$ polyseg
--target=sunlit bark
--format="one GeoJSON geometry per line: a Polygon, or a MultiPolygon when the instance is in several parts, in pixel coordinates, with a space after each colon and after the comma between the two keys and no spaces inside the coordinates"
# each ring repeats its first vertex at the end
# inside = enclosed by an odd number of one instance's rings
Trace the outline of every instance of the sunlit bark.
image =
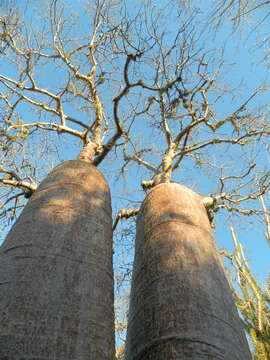
{"type": "Polygon", "coordinates": [[[189,189],[177,184],[162,184],[153,188],[144,201],[137,218],[136,247],[133,274],[126,349],[126,360],[196,359],[238,359],[244,360],[251,359],[248,346],[236,308],[234,304],[229,286],[226,280],[213,235],[201,197],[189,189]]]}
{"type": "Polygon", "coordinates": [[[110,194],[109,188],[103,176],[96,167],[84,161],[75,160],[66,162],[56,167],[46,178],[32,196],[18,220],[9,233],[1,248],[0,257],[0,359],[22,359],[105,360],[114,360],[113,270],[112,265],[112,224],[110,194]]]}

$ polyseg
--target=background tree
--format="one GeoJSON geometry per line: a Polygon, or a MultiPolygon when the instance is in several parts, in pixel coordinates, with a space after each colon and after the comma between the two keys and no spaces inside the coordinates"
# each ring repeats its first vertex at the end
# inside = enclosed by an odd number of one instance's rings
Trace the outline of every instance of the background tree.
{"type": "MultiPolygon", "coordinates": [[[[249,336],[253,346],[253,359],[269,359],[270,355],[269,341],[270,339],[270,311],[269,307],[270,297],[270,273],[268,276],[267,285],[261,286],[251,269],[249,264],[245,256],[243,248],[237,239],[233,226],[230,226],[234,245],[234,253],[231,254],[226,251],[220,251],[231,263],[236,275],[235,282],[231,279],[232,292],[238,309],[242,317],[245,328],[249,336]]],[[[266,228],[265,237],[268,243],[270,231],[268,214],[264,203],[263,196],[260,200],[264,211],[266,228]]]]}
{"type": "MultiPolygon", "coordinates": [[[[265,98],[267,82],[253,81],[246,71],[241,74],[241,65],[232,66],[231,44],[227,44],[224,29],[212,32],[213,22],[209,21],[211,9],[196,2],[168,1],[161,5],[151,2],[142,2],[88,1],[80,2],[80,10],[76,10],[71,2],[45,1],[37,7],[30,2],[4,3],[1,9],[1,72],[0,76],[1,160],[1,204],[3,225],[8,225],[19,213],[25,201],[54,163],[73,157],[84,144],[90,144],[94,154],[94,164],[100,167],[114,189],[113,198],[118,201],[114,208],[115,217],[120,208],[130,209],[138,207],[147,189],[161,182],[175,181],[191,187],[203,195],[211,195],[205,200],[212,225],[224,216],[263,215],[256,201],[262,193],[268,202],[269,190],[269,174],[267,160],[269,132],[268,110],[265,98]]],[[[126,229],[120,226],[115,237],[116,281],[119,297],[126,293],[126,286],[131,273],[132,253],[132,228],[126,229]]],[[[117,219],[129,216],[132,212],[121,212],[117,219]]],[[[126,317],[121,310],[120,316],[126,317]]]]}

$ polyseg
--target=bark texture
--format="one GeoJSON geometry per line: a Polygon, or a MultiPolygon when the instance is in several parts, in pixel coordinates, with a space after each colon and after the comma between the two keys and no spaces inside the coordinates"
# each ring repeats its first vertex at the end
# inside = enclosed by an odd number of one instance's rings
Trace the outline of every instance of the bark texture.
{"type": "Polygon", "coordinates": [[[114,360],[114,321],[113,298],[112,237],[112,221],[110,192],[107,182],[97,168],[84,161],[75,160],[66,162],[56,167],[41,184],[28,203],[7,237],[0,250],[0,360],[114,360]]]}
{"type": "Polygon", "coordinates": [[[222,264],[201,197],[189,189],[177,184],[160,184],[152,189],[144,201],[138,214],[135,254],[128,325],[127,341],[125,359],[130,360],[220,359],[233,360],[251,360],[249,349],[239,317],[224,273],[222,264]]]}

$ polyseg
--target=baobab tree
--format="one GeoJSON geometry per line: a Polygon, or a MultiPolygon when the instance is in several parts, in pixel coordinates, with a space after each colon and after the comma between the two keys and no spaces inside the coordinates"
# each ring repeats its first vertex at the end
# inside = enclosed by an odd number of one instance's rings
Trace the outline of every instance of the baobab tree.
{"type": "Polygon", "coordinates": [[[60,359],[114,359],[114,330],[112,246],[112,224],[109,188],[103,176],[95,167],[85,160],[85,154],[82,154],[84,160],[79,159],[62,163],[53,170],[39,186],[10,232],[1,248],[0,256],[1,282],[0,357],[4,359],[26,358],[60,359]]]}
{"type": "MultiPolygon", "coordinates": [[[[216,215],[227,212],[241,216],[261,214],[254,202],[262,193],[267,197],[269,185],[269,174],[262,159],[267,151],[267,137],[270,132],[266,107],[256,107],[256,100],[263,92],[264,88],[259,86],[243,94],[231,79],[226,84],[227,49],[220,43],[209,42],[210,36],[201,16],[192,5],[170,1],[163,6],[143,2],[135,5],[110,1],[85,1],[78,13],[71,4],[55,0],[46,2],[37,8],[23,1],[16,7],[3,8],[1,16],[1,59],[6,62],[0,73],[1,106],[1,143],[2,149],[1,166],[3,199],[1,205],[3,221],[14,220],[30,196],[55,162],[74,157],[79,148],[86,145],[92,155],[92,163],[100,168],[109,181],[111,189],[116,188],[121,193],[114,180],[126,187],[127,200],[120,199],[114,210],[115,214],[123,205],[127,208],[116,217],[115,228],[120,218],[135,214],[146,192],[162,183],[178,182],[190,187],[207,197],[207,211],[210,222],[214,226],[216,215]]],[[[123,283],[126,273],[119,267],[116,271],[117,279],[123,283]]],[[[121,245],[114,249],[117,257],[123,249],[121,245]]]]}
{"type": "Polygon", "coordinates": [[[191,190],[177,184],[167,183],[162,183],[151,190],[142,204],[137,220],[136,244],[128,325],[126,352],[126,359],[179,359],[184,358],[209,359],[251,359],[241,322],[237,313],[228,284],[226,280],[202,199],[191,190]]]}

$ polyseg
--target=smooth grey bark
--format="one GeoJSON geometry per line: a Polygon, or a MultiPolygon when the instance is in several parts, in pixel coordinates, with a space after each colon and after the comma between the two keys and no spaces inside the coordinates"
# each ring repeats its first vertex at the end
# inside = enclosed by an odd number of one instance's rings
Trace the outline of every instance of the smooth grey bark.
{"type": "Polygon", "coordinates": [[[224,272],[223,267],[201,197],[189,189],[179,184],[159,184],[151,190],[144,201],[138,214],[137,223],[135,254],[132,283],[125,360],[132,360],[221,359],[232,360],[247,360],[251,359],[249,348],[224,272]]]}
{"type": "Polygon", "coordinates": [[[10,231],[0,250],[0,359],[13,360],[110,360],[114,359],[114,331],[112,247],[112,213],[109,187],[103,176],[97,168],[84,161],[75,160],[63,163],[55,168],[45,179],[31,198],[17,221],[10,231]]]}

